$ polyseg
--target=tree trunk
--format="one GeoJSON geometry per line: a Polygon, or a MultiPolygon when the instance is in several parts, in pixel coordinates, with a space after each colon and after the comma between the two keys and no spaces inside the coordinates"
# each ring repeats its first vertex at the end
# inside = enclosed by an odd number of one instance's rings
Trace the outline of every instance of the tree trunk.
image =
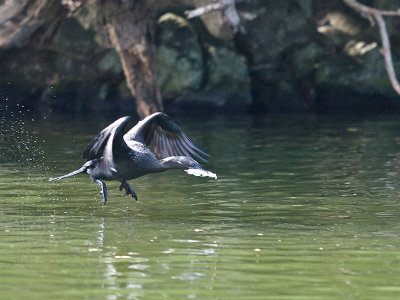
{"type": "Polygon", "coordinates": [[[142,119],[152,113],[163,110],[163,106],[161,97],[157,82],[155,66],[155,53],[154,36],[155,18],[152,14],[151,10],[144,1],[136,1],[132,4],[121,3],[118,1],[110,0],[105,3],[104,8],[106,11],[106,26],[112,46],[116,49],[120,57],[127,84],[132,94],[135,98],[138,114],[142,119]]]}
{"type": "Polygon", "coordinates": [[[50,39],[61,20],[63,19],[67,11],[61,4],[59,1],[47,0],[38,0],[34,1],[26,0],[20,0],[18,1],[7,1],[0,5],[0,48],[22,47],[33,40],[38,44],[43,43],[46,39],[50,39]]]}

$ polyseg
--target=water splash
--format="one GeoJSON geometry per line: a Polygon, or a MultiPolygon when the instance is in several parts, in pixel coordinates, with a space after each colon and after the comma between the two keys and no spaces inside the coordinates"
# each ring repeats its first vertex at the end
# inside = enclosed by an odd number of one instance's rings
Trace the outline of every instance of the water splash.
{"type": "Polygon", "coordinates": [[[36,121],[34,117],[28,117],[30,114],[30,110],[23,105],[17,104],[12,109],[8,104],[8,98],[2,98],[2,102],[0,106],[0,156],[0,162],[7,163],[21,163],[25,165],[25,168],[31,169],[35,168],[35,169],[44,167],[44,153],[42,145],[45,141],[39,139],[39,133],[31,123],[36,121]]]}
{"type": "Polygon", "coordinates": [[[3,170],[3,176],[7,176],[7,172],[15,172],[21,180],[13,183],[16,190],[22,190],[25,195],[29,195],[29,186],[37,184],[42,179],[36,175],[45,171],[49,168],[45,163],[45,158],[43,146],[46,141],[40,135],[36,125],[36,118],[28,108],[21,104],[17,104],[11,103],[7,97],[2,97],[0,103],[0,165],[3,170]],[[35,182],[31,180],[36,177],[35,182]]]}

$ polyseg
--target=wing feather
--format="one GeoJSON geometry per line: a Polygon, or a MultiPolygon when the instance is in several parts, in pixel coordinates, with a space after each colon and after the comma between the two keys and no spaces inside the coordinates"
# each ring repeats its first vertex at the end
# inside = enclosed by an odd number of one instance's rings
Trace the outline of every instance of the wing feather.
{"type": "Polygon", "coordinates": [[[150,148],[153,153],[161,159],[170,156],[186,156],[204,161],[209,155],[197,146],[183,131],[170,117],[163,113],[154,113],[141,121],[127,133],[124,136],[125,141],[133,140],[143,142],[150,148]]]}
{"type": "Polygon", "coordinates": [[[127,147],[127,146],[123,138],[123,133],[124,129],[131,117],[127,116],[119,119],[114,122],[101,131],[89,144],[83,154],[83,158],[89,161],[95,159],[103,158],[102,162],[103,162],[102,166],[104,174],[111,175],[115,169],[114,165],[115,157],[125,152],[127,147]]]}
{"type": "Polygon", "coordinates": [[[180,149],[176,141],[176,139],[172,139],[171,141],[171,145],[173,149],[174,153],[176,153],[180,156],[185,156],[185,155],[180,149]]]}

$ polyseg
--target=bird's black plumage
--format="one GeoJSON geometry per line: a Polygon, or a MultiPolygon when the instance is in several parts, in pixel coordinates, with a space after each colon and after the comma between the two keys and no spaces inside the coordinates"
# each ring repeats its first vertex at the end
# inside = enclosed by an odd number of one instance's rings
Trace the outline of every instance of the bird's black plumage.
{"type": "Polygon", "coordinates": [[[209,155],[199,148],[170,117],[163,113],[159,112],[151,115],[139,122],[125,134],[131,117],[127,116],[120,118],[105,128],[90,142],[83,154],[83,158],[88,160],[81,168],[68,174],[54,178],[49,181],[58,180],[81,173],[87,173],[97,183],[101,186],[104,204],[107,200],[107,189],[103,180],[117,180],[121,182],[120,190],[124,189],[137,200],[137,196],[127,181],[150,173],[159,172],[171,169],[183,169],[189,174],[216,178],[215,174],[201,168],[196,159],[204,161],[209,155]]]}

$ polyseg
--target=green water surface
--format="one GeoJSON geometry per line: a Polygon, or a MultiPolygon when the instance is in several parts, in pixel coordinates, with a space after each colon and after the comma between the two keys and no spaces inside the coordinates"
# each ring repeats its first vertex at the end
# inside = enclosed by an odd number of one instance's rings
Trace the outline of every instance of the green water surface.
{"type": "Polygon", "coordinates": [[[138,202],[120,192],[116,182],[108,182],[109,202],[103,207],[99,188],[86,174],[56,182],[48,182],[49,177],[60,175],[79,168],[83,162],[80,156],[90,139],[117,117],[83,116],[30,116],[23,114],[1,118],[0,124],[0,299],[400,299],[400,143],[400,117],[341,118],[337,117],[255,116],[215,117],[173,116],[183,129],[212,156],[204,167],[218,174],[217,180],[189,176],[182,171],[172,171],[146,176],[130,182],[139,197],[138,202]]]}

